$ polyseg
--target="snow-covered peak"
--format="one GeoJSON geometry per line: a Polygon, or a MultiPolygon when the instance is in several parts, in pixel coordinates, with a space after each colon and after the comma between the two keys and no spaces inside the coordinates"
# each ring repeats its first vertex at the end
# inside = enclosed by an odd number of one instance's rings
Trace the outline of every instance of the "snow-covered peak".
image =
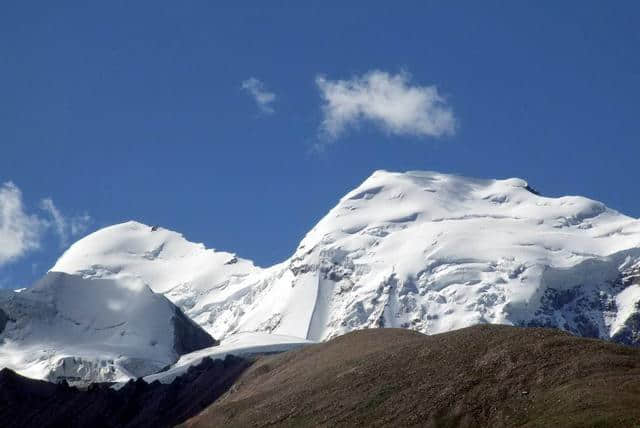
{"type": "Polygon", "coordinates": [[[120,380],[150,374],[176,361],[180,355],[199,349],[215,345],[216,341],[185,316],[179,309],[163,296],[154,293],[141,281],[134,278],[124,279],[88,279],[59,272],[50,272],[32,287],[19,293],[8,292],[0,293],[0,318],[4,318],[0,326],[0,364],[32,377],[56,380],[63,378],[71,381],[120,380]]]}
{"type": "Polygon", "coordinates": [[[577,196],[554,198],[541,196],[523,179],[485,180],[431,172],[400,173],[377,171],[354,190],[347,193],[305,237],[289,260],[239,285],[234,292],[209,301],[209,331],[222,337],[235,331],[257,330],[321,340],[359,328],[382,326],[411,327],[427,333],[436,333],[484,322],[515,324],[533,323],[557,326],[581,333],[610,337],[619,333],[627,319],[621,312],[587,311],[575,306],[606,307],[608,301],[615,301],[620,290],[612,286],[623,280],[622,264],[626,258],[637,259],[640,242],[640,222],[608,208],[599,202],[577,196]]]}
{"type": "Polygon", "coordinates": [[[112,278],[133,277],[138,278],[151,287],[155,292],[164,293],[188,283],[195,290],[206,288],[221,282],[259,270],[252,262],[237,257],[233,254],[205,248],[203,244],[189,242],[181,234],[156,226],[150,226],[134,221],[130,221],[104,228],[93,233],[74,243],[50,270],[81,275],[88,278],[112,278]]]}
{"type": "MultiPolygon", "coordinates": [[[[582,235],[586,237],[625,233],[616,230],[620,227],[638,227],[638,222],[605,207],[602,203],[578,196],[551,198],[540,196],[523,179],[487,180],[470,178],[433,172],[418,172],[396,173],[377,170],[372,176],[342,198],[337,206],[330,211],[309,233],[301,243],[300,249],[304,251],[322,243],[341,242],[351,236],[369,235],[375,237],[419,225],[466,220],[483,220],[492,223],[500,219],[505,224],[522,222],[556,230],[575,227],[585,230],[601,226],[582,235]]],[[[638,243],[638,236],[629,240],[611,240],[610,245],[589,245],[594,253],[606,254],[638,243]]],[[[362,238],[357,238],[357,245],[362,244],[362,238]]]]}

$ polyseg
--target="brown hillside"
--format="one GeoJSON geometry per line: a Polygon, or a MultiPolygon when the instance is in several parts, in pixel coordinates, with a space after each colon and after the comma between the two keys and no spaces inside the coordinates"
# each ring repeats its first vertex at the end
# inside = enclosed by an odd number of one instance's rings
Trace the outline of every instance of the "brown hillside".
{"type": "Polygon", "coordinates": [[[429,337],[409,330],[377,329],[354,332],[325,343],[275,356],[260,359],[244,373],[227,394],[184,425],[191,427],[228,426],[409,426],[640,426],[640,350],[600,341],[575,337],[557,330],[483,325],[429,337]]]}

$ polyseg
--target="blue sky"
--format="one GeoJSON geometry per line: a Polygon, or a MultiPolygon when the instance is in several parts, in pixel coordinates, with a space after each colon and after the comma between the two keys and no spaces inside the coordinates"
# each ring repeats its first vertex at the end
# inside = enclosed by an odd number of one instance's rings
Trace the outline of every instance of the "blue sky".
{"type": "Polygon", "coordinates": [[[264,8],[263,2],[245,3],[246,7],[220,7],[218,2],[119,1],[107,2],[63,2],[4,3],[0,19],[0,183],[4,183],[0,197],[0,213],[4,212],[4,255],[0,249],[0,284],[10,288],[28,284],[48,269],[69,243],[88,232],[129,218],[183,232],[187,238],[268,265],[288,257],[304,234],[348,191],[377,169],[398,170],[426,169],[488,178],[522,177],[546,195],[580,194],[591,197],[634,217],[640,216],[640,156],[638,106],[640,95],[640,39],[638,2],[567,1],[563,2],[353,2],[349,8],[329,2],[328,6],[294,7],[297,2],[264,8]],[[19,217],[19,235],[5,226],[19,217]]]}

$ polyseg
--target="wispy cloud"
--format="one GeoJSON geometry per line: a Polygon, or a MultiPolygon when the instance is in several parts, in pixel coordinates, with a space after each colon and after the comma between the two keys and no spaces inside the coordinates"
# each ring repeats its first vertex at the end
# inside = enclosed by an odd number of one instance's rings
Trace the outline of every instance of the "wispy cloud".
{"type": "Polygon", "coordinates": [[[62,247],[68,245],[70,238],[75,237],[85,232],[92,222],[91,217],[86,214],[66,218],[55,205],[51,198],[41,199],[39,208],[47,215],[28,212],[25,206],[21,190],[11,181],[0,185],[0,266],[21,258],[30,252],[40,248],[43,239],[47,232],[52,231],[58,238],[62,247]]]}
{"type": "Polygon", "coordinates": [[[19,188],[11,182],[6,182],[0,186],[0,266],[20,257],[28,252],[39,248],[42,234],[46,228],[46,224],[37,215],[30,215],[26,213],[23,202],[22,194],[19,188]]]}
{"type": "Polygon", "coordinates": [[[358,125],[363,121],[371,121],[388,133],[396,135],[407,135],[437,137],[454,134],[456,129],[456,119],[452,109],[434,86],[426,86],[412,85],[410,76],[406,71],[393,75],[376,69],[360,76],[356,76],[349,80],[330,80],[323,76],[318,76],[315,81],[321,93],[323,117],[321,133],[325,140],[334,140],[349,127],[358,125]]]}
{"type": "Polygon", "coordinates": [[[88,214],[85,214],[68,218],[64,216],[56,206],[51,198],[41,199],[40,208],[50,216],[50,221],[46,223],[51,227],[59,239],[60,245],[64,247],[68,245],[70,237],[76,237],[86,231],[91,223],[92,219],[88,214]]]}
{"type": "Polygon", "coordinates": [[[53,202],[52,198],[46,198],[42,200],[41,199],[40,208],[49,214],[52,220],[51,226],[52,226],[54,231],[60,239],[62,245],[66,244],[68,240],[67,229],[67,223],[65,219],[57,208],[53,202]]]}
{"type": "Polygon", "coordinates": [[[267,90],[263,82],[256,78],[252,77],[242,82],[242,89],[244,90],[252,96],[260,110],[265,113],[270,114],[275,112],[273,106],[276,96],[274,93],[267,90]]]}
{"type": "Polygon", "coordinates": [[[85,233],[89,228],[93,221],[92,217],[85,213],[84,214],[77,216],[72,217],[69,222],[69,225],[71,236],[75,238],[85,233]]]}

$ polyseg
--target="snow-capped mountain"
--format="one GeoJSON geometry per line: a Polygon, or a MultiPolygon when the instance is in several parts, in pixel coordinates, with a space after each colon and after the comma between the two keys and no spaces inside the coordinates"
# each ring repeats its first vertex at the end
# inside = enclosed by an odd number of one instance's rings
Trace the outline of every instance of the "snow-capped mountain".
{"type": "Polygon", "coordinates": [[[631,344],[640,344],[640,221],[621,214],[593,200],[574,196],[555,198],[541,196],[522,179],[482,180],[430,172],[397,173],[378,171],[346,196],[308,233],[290,259],[264,270],[234,255],[205,249],[202,245],[189,243],[180,234],[132,222],[112,226],[90,235],[71,246],[51,270],[94,278],[113,279],[135,277],[170,299],[214,337],[223,339],[241,331],[266,332],[322,341],[351,330],[372,327],[406,327],[433,334],[480,323],[556,326],[581,335],[608,338],[631,344]]]}
{"type": "Polygon", "coordinates": [[[51,271],[34,286],[21,292],[3,291],[0,295],[0,366],[10,368],[30,377],[52,380],[65,379],[69,381],[113,381],[148,375],[176,362],[181,355],[216,344],[215,340],[181,312],[177,307],[164,297],[151,291],[144,283],[133,278],[121,279],[95,279],[51,271]]]}
{"type": "Polygon", "coordinates": [[[232,290],[263,271],[250,261],[239,258],[234,254],[205,248],[202,244],[191,243],[178,233],[159,227],[153,227],[132,221],[102,229],[74,243],[62,256],[52,268],[52,272],[65,272],[80,275],[85,278],[125,280],[133,278],[138,279],[158,293],[162,293],[178,306],[195,321],[209,329],[215,321],[209,310],[209,299],[224,296],[227,290],[232,290]]]}

